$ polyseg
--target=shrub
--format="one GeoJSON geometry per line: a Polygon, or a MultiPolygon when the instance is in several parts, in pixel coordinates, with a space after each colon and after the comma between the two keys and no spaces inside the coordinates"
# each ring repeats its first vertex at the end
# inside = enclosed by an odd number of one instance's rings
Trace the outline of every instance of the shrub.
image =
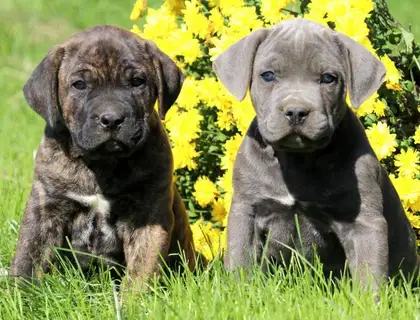
{"type": "Polygon", "coordinates": [[[144,38],[152,40],[175,61],[187,76],[178,100],[168,113],[164,122],[173,147],[176,181],[187,207],[192,224],[197,249],[210,259],[221,253],[225,243],[225,230],[232,194],[232,171],[234,158],[249,124],[255,115],[249,96],[242,102],[236,101],[216,79],[211,67],[214,58],[232,44],[256,29],[271,26],[281,21],[295,17],[303,17],[330,27],[349,36],[363,45],[383,62],[387,70],[386,83],[356,111],[366,129],[366,133],[379,159],[387,170],[403,203],[406,213],[414,228],[420,229],[420,172],[418,147],[420,143],[419,112],[420,98],[418,93],[419,65],[419,49],[414,42],[413,35],[397,24],[390,15],[384,0],[317,0],[297,2],[293,0],[230,0],[190,1],[168,0],[158,9],[146,8],[145,1],[136,1],[130,18],[135,21],[146,11],[144,27],[134,25],[132,31],[144,38]]]}

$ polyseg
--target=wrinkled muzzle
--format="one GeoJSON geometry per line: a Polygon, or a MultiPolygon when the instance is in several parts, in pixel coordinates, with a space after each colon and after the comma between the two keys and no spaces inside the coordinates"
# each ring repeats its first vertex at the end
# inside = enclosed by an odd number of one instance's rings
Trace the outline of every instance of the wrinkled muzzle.
{"type": "Polygon", "coordinates": [[[122,157],[127,156],[136,150],[148,131],[146,122],[142,113],[138,110],[126,102],[114,99],[114,100],[104,97],[100,97],[88,102],[76,122],[75,135],[74,139],[76,144],[82,151],[84,155],[91,158],[110,157],[122,157]]]}
{"type": "Polygon", "coordinates": [[[263,97],[255,90],[253,102],[256,109],[259,129],[263,138],[269,143],[278,148],[304,150],[318,149],[325,146],[331,138],[334,128],[333,117],[329,117],[327,108],[324,104],[319,92],[318,88],[309,84],[305,85],[299,84],[284,80],[284,84],[279,86],[267,97],[263,97]]]}

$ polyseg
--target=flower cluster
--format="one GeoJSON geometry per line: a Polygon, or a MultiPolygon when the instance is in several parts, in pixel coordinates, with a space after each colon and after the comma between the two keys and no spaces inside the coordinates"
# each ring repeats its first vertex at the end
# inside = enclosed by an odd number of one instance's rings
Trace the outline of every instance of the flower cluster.
{"type": "MultiPolygon", "coordinates": [[[[401,81],[403,76],[388,55],[379,52],[370,41],[370,29],[367,23],[374,9],[372,0],[312,0],[307,6],[298,6],[295,0],[263,0],[259,1],[229,0],[190,1],[168,0],[158,9],[146,8],[145,0],[137,0],[130,16],[135,21],[147,10],[144,27],[134,25],[132,31],[144,38],[152,40],[177,63],[187,77],[177,102],[168,112],[164,123],[172,143],[177,181],[178,185],[189,210],[196,247],[210,260],[221,253],[225,244],[226,223],[233,191],[232,186],[233,163],[242,138],[255,114],[249,95],[240,103],[219,83],[211,69],[211,62],[230,45],[257,29],[271,26],[283,20],[295,17],[303,17],[333,28],[338,31],[346,34],[363,45],[383,62],[387,70],[386,92],[397,92],[402,90],[401,81]]],[[[367,135],[379,159],[385,163],[410,220],[415,227],[420,228],[420,182],[417,178],[420,171],[418,151],[414,147],[420,143],[420,128],[401,146],[396,134],[387,117],[390,109],[383,95],[375,93],[360,108],[355,111],[359,117],[369,119],[363,122],[367,128],[367,135]]]]}

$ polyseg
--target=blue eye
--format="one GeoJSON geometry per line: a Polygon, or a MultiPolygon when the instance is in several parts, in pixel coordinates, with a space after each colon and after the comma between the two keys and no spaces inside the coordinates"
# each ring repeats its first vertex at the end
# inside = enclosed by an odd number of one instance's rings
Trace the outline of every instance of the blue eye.
{"type": "Polygon", "coordinates": [[[276,77],[274,73],[271,71],[267,71],[260,74],[260,77],[266,82],[270,82],[274,81],[276,77]]]}
{"type": "Polygon", "coordinates": [[[325,74],[322,74],[320,79],[320,83],[327,84],[329,84],[333,82],[337,81],[337,77],[333,75],[328,73],[323,73],[325,74]]]}

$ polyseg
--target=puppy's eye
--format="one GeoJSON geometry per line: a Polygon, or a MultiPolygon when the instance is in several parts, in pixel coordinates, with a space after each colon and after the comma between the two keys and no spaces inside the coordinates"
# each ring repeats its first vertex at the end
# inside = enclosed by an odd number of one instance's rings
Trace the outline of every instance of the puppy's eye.
{"type": "Polygon", "coordinates": [[[87,87],[85,82],[81,80],[79,80],[75,82],[71,85],[74,87],[79,90],[83,90],[87,88],[85,87],[87,87]]]}
{"type": "Polygon", "coordinates": [[[328,73],[323,73],[325,74],[322,74],[320,79],[320,83],[325,84],[329,84],[333,82],[335,82],[337,81],[337,77],[333,75],[328,73]]]}
{"type": "Polygon", "coordinates": [[[131,79],[131,83],[130,83],[132,87],[139,87],[145,84],[146,82],[146,80],[142,78],[138,77],[134,77],[131,79]]]}
{"type": "Polygon", "coordinates": [[[265,71],[267,72],[263,72],[260,76],[265,82],[270,82],[274,81],[276,77],[274,73],[271,71],[265,71]]]}

